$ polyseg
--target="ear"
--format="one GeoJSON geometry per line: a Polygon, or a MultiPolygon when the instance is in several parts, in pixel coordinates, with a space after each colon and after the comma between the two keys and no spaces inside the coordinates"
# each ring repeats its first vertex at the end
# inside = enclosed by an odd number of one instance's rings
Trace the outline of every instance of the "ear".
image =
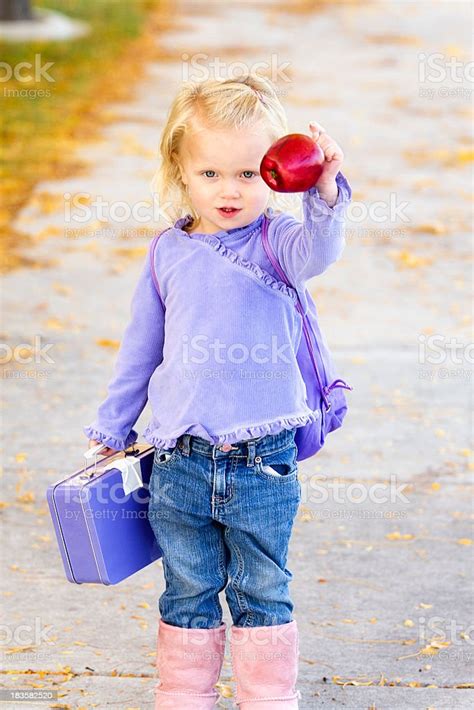
{"type": "Polygon", "coordinates": [[[183,184],[187,184],[186,176],[181,163],[179,159],[179,157],[177,153],[173,152],[172,155],[173,158],[178,167],[183,184]]]}

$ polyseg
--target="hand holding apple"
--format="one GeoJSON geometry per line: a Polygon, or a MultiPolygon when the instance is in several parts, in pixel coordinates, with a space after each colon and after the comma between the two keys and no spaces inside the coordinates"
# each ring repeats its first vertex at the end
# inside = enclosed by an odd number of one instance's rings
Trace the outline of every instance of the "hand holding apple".
{"type": "Polygon", "coordinates": [[[315,121],[311,121],[309,125],[313,140],[322,150],[324,154],[324,162],[322,171],[315,185],[317,187],[321,197],[331,206],[336,202],[338,193],[337,186],[335,179],[341,168],[344,157],[342,150],[335,140],[330,137],[322,126],[315,121]]]}
{"type": "Polygon", "coordinates": [[[324,154],[318,144],[309,137],[303,134],[293,133],[284,136],[273,143],[264,155],[260,165],[260,173],[263,179],[270,188],[277,192],[289,193],[306,191],[315,184],[322,172],[324,160],[324,154]]]}
{"type": "Polygon", "coordinates": [[[313,120],[309,125],[311,137],[295,133],[284,136],[272,144],[265,154],[260,165],[260,174],[267,185],[277,192],[303,192],[314,186],[318,188],[320,196],[332,206],[337,198],[337,186],[335,179],[342,163],[343,157],[342,151],[336,142],[327,134],[322,126],[313,120]]]}

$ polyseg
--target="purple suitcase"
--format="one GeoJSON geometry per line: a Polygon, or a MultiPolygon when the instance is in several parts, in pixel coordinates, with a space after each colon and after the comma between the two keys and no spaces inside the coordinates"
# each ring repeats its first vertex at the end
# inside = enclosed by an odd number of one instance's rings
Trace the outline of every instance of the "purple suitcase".
{"type": "MultiPolygon", "coordinates": [[[[149,484],[156,448],[148,444],[134,444],[130,449],[102,458],[98,463],[96,457],[92,464],[49,486],[47,490],[47,498],[67,579],[78,584],[86,583],[115,584],[162,557],[162,551],[157,542],[148,518],[149,484]],[[118,468],[104,469],[115,461],[122,460],[128,456],[135,457],[126,462],[134,461],[134,469],[141,480],[131,492],[125,493],[133,487],[125,481],[124,474],[118,468]]],[[[100,446],[89,450],[85,455],[98,451],[100,446]]]]}

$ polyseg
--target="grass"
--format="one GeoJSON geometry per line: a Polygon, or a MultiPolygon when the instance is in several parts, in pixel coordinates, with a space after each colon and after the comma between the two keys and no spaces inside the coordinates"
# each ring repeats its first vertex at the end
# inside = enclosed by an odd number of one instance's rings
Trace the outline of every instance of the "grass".
{"type": "Polygon", "coordinates": [[[153,51],[153,38],[147,34],[147,21],[153,10],[166,4],[168,0],[128,0],[122,3],[114,0],[36,0],[34,6],[56,10],[90,24],[91,30],[89,34],[77,39],[60,42],[0,42],[1,60],[13,68],[21,62],[35,63],[35,55],[40,55],[41,66],[54,62],[47,71],[52,81],[40,76],[38,81],[31,70],[32,80],[27,82],[11,78],[5,82],[6,70],[1,71],[0,95],[2,107],[0,121],[3,149],[0,165],[0,237],[1,271],[8,271],[23,265],[35,266],[35,262],[28,259],[25,249],[31,239],[27,235],[16,233],[9,226],[13,217],[29,197],[32,189],[39,180],[60,178],[75,173],[84,168],[74,156],[77,145],[85,139],[90,140],[106,120],[101,109],[110,101],[127,99],[143,70],[148,54],[153,51]]]}

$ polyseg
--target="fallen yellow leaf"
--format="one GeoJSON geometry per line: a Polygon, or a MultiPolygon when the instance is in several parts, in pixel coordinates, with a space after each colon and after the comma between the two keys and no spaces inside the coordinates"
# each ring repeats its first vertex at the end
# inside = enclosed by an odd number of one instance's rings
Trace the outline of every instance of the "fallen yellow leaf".
{"type": "Polygon", "coordinates": [[[17,502],[22,503],[33,503],[35,500],[35,495],[32,491],[28,491],[16,497],[17,502]]]}
{"type": "Polygon", "coordinates": [[[96,339],[96,344],[102,347],[108,348],[117,349],[120,347],[120,341],[111,339],[103,338],[101,339],[96,339]]]}
{"type": "Polygon", "coordinates": [[[414,233],[420,233],[436,235],[443,235],[447,233],[447,229],[442,223],[436,222],[438,223],[428,223],[415,226],[410,229],[414,233]]]}
{"type": "Polygon", "coordinates": [[[414,535],[410,534],[402,534],[398,531],[394,531],[396,532],[389,533],[385,535],[386,538],[390,540],[409,540],[414,539],[414,535]]]}
{"type": "Polygon", "coordinates": [[[391,252],[390,255],[393,260],[403,267],[410,268],[416,268],[427,265],[431,264],[433,260],[432,258],[423,257],[419,257],[413,254],[407,250],[402,250],[398,252],[391,252]]]}
{"type": "Polygon", "coordinates": [[[234,697],[234,694],[232,689],[231,686],[223,684],[224,683],[218,683],[217,682],[216,687],[224,698],[230,698],[234,697]]]}

